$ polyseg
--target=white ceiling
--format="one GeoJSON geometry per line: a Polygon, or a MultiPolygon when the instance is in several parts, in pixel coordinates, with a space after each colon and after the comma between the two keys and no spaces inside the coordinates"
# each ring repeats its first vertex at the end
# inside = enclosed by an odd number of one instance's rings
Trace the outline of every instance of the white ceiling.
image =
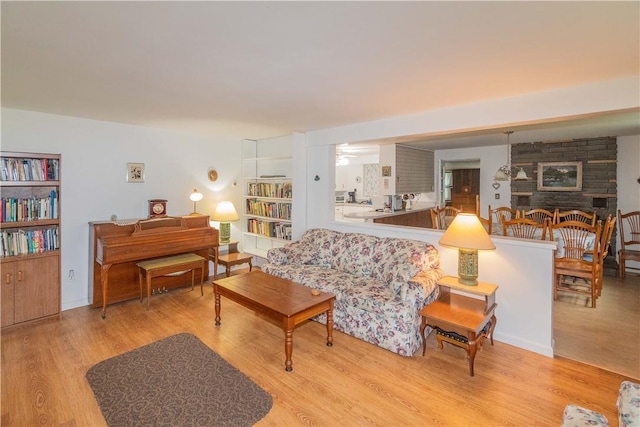
{"type": "MultiPolygon", "coordinates": [[[[640,2],[622,2],[268,2],[1,2],[2,82],[2,107],[14,108],[146,126],[251,138],[259,138],[332,127],[618,78],[640,75],[640,2]]],[[[570,138],[590,124],[590,136],[640,134],[638,111],[547,125],[546,132],[556,139],[570,138]]],[[[431,140],[431,149],[444,141],[450,149],[453,138],[458,146],[485,145],[505,142],[500,129],[477,134],[431,140]]],[[[527,132],[535,139],[532,129],[524,127],[512,135],[512,143],[527,132]]]]}

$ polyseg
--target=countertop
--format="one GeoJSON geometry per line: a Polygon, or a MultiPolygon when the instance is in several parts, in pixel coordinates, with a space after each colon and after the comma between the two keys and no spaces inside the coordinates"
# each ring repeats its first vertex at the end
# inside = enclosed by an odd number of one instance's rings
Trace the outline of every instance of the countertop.
{"type": "Polygon", "coordinates": [[[345,213],[343,216],[346,218],[363,219],[367,220],[372,219],[402,215],[433,209],[436,206],[416,206],[409,210],[401,210],[393,212],[379,212],[372,209],[371,211],[363,212],[345,213]]]}

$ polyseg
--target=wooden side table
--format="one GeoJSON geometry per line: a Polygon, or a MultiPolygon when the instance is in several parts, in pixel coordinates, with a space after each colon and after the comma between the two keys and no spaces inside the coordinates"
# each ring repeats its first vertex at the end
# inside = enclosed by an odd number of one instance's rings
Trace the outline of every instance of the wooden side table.
{"type": "Polygon", "coordinates": [[[437,333],[438,348],[443,349],[443,341],[466,349],[470,376],[474,376],[474,364],[475,356],[484,339],[489,338],[493,346],[493,333],[496,323],[495,310],[497,306],[495,295],[498,285],[479,281],[477,286],[468,286],[458,283],[457,277],[445,276],[437,282],[440,288],[440,295],[438,299],[421,310],[422,321],[421,326],[421,335],[423,339],[423,357],[426,352],[426,338],[424,334],[427,325],[432,326],[437,333]]]}
{"type": "MultiPolygon", "coordinates": [[[[220,243],[219,246],[228,246],[228,253],[221,255],[217,251],[216,255],[218,261],[214,267],[214,278],[217,277],[217,264],[221,264],[225,266],[226,277],[229,277],[231,273],[231,266],[248,263],[250,271],[252,270],[252,261],[253,255],[246,253],[238,252],[238,241],[232,241],[227,243],[220,243]]],[[[210,253],[210,257],[215,256],[210,253]]]]}
{"type": "Polygon", "coordinates": [[[248,263],[250,271],[252,270],[252,261],[253,255],[246,253],[238,252],[219,255],[218,262],[226,267],[226,277],[229,277],[231,274],[231,266],[248,263]]]}

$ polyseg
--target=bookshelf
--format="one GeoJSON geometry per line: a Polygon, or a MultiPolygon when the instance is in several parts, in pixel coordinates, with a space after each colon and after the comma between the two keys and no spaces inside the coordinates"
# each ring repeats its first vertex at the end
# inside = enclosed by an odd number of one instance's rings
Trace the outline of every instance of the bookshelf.
{"type": "Polygon", "coordinates": [[[60,240],[60,186],[61,156],[56,154],[10,152],[0,152],[0,183],[3,190],[0,205],[0,264],[2,271],[2,283],[0,288],[1,312],[1,327],[4,328],[34,320],[59,315],[61,303],[60,240]]]}
{"type": "Polygon", "coordinates": [[[292,140],[290,136],[281,137],[258,140],[243,140],[243,166],[242,251],[264,258],[269,249],[282,246],[291,240],[293,199],[292,164],[292,140]]]}

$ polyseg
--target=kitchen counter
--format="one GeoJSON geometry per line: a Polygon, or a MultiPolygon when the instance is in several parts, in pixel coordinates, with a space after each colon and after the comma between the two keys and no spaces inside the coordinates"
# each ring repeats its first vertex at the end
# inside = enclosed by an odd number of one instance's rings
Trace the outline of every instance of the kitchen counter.
{"type": "Polygon", "coordinates": [[[374,222],[395,223],[393,217],[405,216],[409,215],[414,216],[421,214],[422,216],[426,214],[429,218],[429,224],[430,222],[430,215],[429,211],[435,206],[417,206],[410,210],[403,210],[392,212],[383,212],[375,211],[372,207],[372,210],[364,212],[344,213],[344,218],[363,219],[368,222],[372,221],[374,222]],[[383,221],[375,221],[378,220],[382,220],[384,219],[390,219],[383,221]]]}

